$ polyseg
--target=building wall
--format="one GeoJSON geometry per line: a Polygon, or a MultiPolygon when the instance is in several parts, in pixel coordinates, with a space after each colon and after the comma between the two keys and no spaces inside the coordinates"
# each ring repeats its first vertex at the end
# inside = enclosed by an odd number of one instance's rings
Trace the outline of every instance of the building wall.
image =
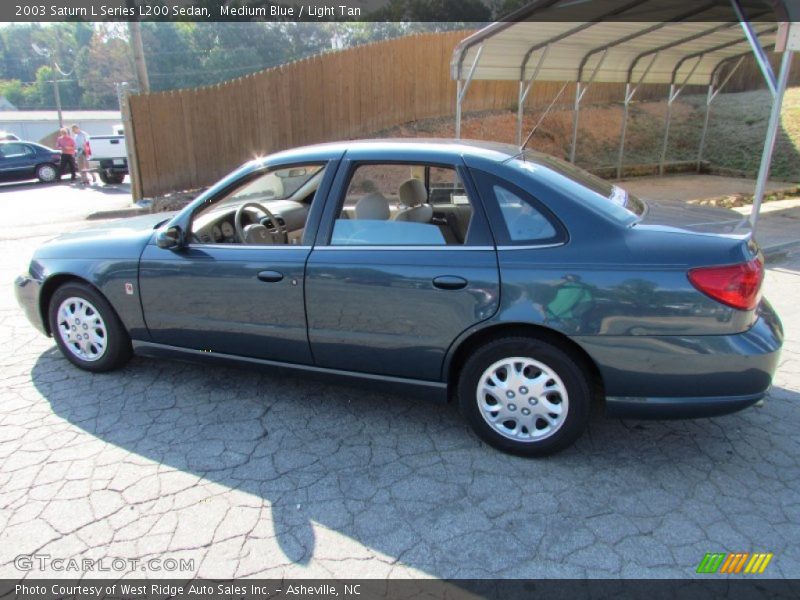
{"type": "MultiPolygon", "coordinates": [[[[0,130],[7,131],[15,134],[24,140],[48,144],[55,135],[59,127],[57,118],[42,120],[13,120],[13,112],[11,118],[5,114],[0,119],[0,130]]],[[[65,126],[77,124],[91,135],[109,135],[113,133],[113,127],[121,122],[121,117],[99,120],[82,118],[78,117],[70,119],[65,117],[65,126]]]]}

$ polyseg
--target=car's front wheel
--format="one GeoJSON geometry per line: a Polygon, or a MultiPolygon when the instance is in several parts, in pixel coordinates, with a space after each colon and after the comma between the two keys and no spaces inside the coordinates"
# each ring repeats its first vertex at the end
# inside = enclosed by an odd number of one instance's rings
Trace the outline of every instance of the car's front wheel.
{"type": "Polygon", "coordinates": [[[52,164],[47,163],[39,165],[36,169],[36,175],[39,180],[44,183],[49,183],[53,182],[57,179],[58,175],[58,171],[56,167],[52,164]]]}
{"type": "Polygon", "coordinates": [[[132,353],[130,338],[107,300],[89,286],[77,282],[64,284],[54,292],[49,305],[49,324],[55,340],[61,352],[70,362],[83,369],[95,372],[109,371],[122,366],[128,361],[132,353]]]}
{"type": "Polygon", "coordinates": [[[567,349],[536,338],[507,337],[499,339],[482,346],[473,353],[461,369],[457,390],[461,412],[479,437],[494,447],[503,451],[529,457],[550,455],[572,444],[583,433],[589,413],[591,394],[589,380],[580,359],[567,349]]]}

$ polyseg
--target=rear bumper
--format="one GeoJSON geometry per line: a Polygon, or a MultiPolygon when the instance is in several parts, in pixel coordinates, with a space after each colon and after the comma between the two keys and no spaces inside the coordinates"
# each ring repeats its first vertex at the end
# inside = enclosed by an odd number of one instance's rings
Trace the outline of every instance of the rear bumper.
{"type": "Polygon", "coordinates": [[[783,330],[779,319],[767,301],[762,301],[755,324],[749,329],[739,334],[703,336],[600,336],[575,338],[596,362],[603,378],[606,392],[606,411],[607,415],[637,418],[690,418],[715,416],[738,411],[755,403],[768,392],[777,366],[783,339],[783,330]]]}

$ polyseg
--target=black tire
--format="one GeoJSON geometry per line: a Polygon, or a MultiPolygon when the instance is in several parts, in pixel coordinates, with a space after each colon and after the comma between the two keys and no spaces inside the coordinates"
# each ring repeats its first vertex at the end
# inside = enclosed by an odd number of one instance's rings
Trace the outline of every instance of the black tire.
{"type": "Polygon", "coordinates": [[[99,174],[101,181],[105,184],[119,184],[123,182],[125,175],[121,173],[109,173],[103,170],[99,170],[99,174]]]}
{"type": "MultiPolygon", "coordinates": [[[[585,429],[590,409],[592,395],[589,377],[582,360],[566,349],[549,342],[529,337],[504,337],[488,343],[474,351],[464,364],[459,374],[457,392],[460,410],[471,427],[482,440],[501,451],[527,457],[536,457],[550,455],[566,448],[575,442],[585,429]],[[486,418],[493,418],[494,414],[480,406],[493,406],[494,399],[490,393],[485,401],[478,395],[478,386],[487,371],[498,362],[515,357],[523,357],[545,366],[560,380],[560,385],[550,378],[547,382],[565,389],[567,402],[556,392],[552,397],[553,402],[566,407],[566,413],[558,426],[548,424],[544,419],[553,418],[551,414],[535,420],[536,411],[543,409],[546,405],[531,397],[517,396],[517,400],[509,399],[504,409],[517,411],[521,420],[516,421],[511,417],[500,425],[491,426],[486,418]],[[532,422],[542,439],[513,439],[499,432],[497,428],[504,428],[506,423],[513,423],[518,428],[520,436],[535,436],[524,426],[519,424],[532,422]],[[531,417],[521,417],[525,409],[531,417]],[[554,429],[551,434],[544,431],[549,427],[554,429]]],[[[523,388],[513,392],[520,395],[523,388]]],[[[529,393],[526,387],[525,396],[529,393]]]]}
{"type": "Polygon", "coordinates": [[[93,372],[105,372],[119,368],[126,364],[132,355],[132,349],[130,337],[111,306],[104,297],[88,285],[76,282],[71,282],[63,285],[57,289],[51,297],[48,309],[48,320],[53,337],[62,354],[72,363],[82,369],[93,372]],[[104,334],[105,346],[102,354],[91,360],[83,359],[67,346],[67,342],[62,338],[60,320],[64,322],[63,317],[59,317],[58,311],[62,303],[72,297],[86,301],[99,316],[104,327],[104,334]]]}
{"type": "Polygon", "coordinates": [[[43,183],[51,183],[57,181],[60,177],[59,169],[54,164],[48,163],[37,165],[36,170],[36,177],[43,183]]]}

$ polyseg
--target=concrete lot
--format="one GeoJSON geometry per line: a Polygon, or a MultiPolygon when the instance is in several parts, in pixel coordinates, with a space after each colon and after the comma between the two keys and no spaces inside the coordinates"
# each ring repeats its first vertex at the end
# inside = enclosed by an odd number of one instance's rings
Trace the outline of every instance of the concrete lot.
{"type": "Polygon", "coordinates": [[[82,226],[50,196],[50,188],[0,193],[4,214],[28,215],[0,236],[0,370],[0,578],[64,575],[52,570],[19,571],[13,563],[16,555],[37,553],[55,558],[181,558],[194,560],[194,567],[177,573],[150,570],[148,576],[381,577],[691,577],[706,552],[773,552],[775,556],[763,576],[800,578],[800,410],[800,305],[800,255],[791,255],[768,270],[766,292],[783,318],[787,336],[781,366],[765,406],[722,418],[669,422],[619,421],[593,417],[587,433],[575,447],[551,459],[535,461],[506,456],[483,445],[469,431],[454,409],[407,398],[256,372],[136,359],[120,373],[93,375],[77,370],[58,354],[53,343],[32,329],[13,300],[11,282],[36,245],[56,231],[82,226]]]}

